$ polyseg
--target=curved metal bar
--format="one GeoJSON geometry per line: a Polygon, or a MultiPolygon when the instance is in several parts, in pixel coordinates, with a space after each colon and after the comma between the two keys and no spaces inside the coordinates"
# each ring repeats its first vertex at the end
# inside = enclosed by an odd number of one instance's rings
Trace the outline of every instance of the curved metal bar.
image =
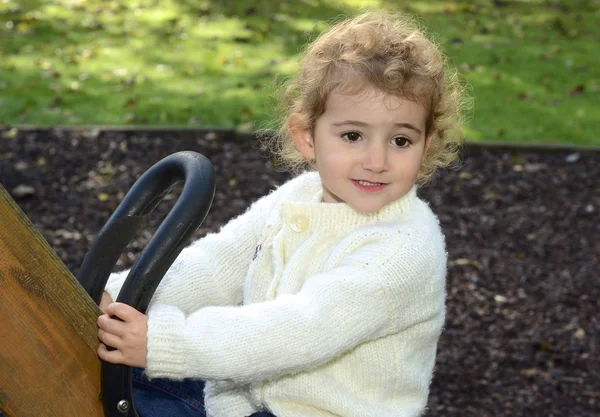
{"type": "MultiPolygon", "coordinates": [[[[78,274],[78,280],[98,305],[109,276],[121,253],[134,236],[140,225],[176,183],[184,181],[183,189],[175,204],[131,269],[116,301],[128,304],[145,314],[150,300],[162,278],[204,219],[212,203],[215,190],[214,170],[209,160],[196,152],[185,151],[170,155],[158,162],[145,172],[131,188],[99,234],[85,258],[78,274]]],[[[134,404],[131,383],[131,367],[112,364],[102,361],[102,400],[106,417],[138,417],[134,404]]]]}

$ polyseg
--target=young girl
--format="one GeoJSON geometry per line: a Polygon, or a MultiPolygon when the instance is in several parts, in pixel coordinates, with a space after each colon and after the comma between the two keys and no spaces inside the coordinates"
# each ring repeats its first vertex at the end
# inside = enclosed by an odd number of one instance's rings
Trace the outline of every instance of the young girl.
{"type": "Polygon", "coordinates": [[[291,169],[306,166],[307,170],[259,200],[215,234],[209,234],[184,250],[159,285],[146,316],[121,303],[113,303],[128,271],[111,275],[101,307],[106,314],[99,318],[100,359],[141,368],[135,372],[136,405],[141,416],[189,416],[234,417],[257,416],[298,417],[365,417],[418,416],[425,410],[435,359],[437,342],[444,322],[446,259],[445,241],[436,216],[417,195],[417,184],[424,184],[438,167],[449,165],[455,158],[462,139],[459,128],[462,94],[455,71],[449,70],[437,46],[404,16],[372,11],[332,26],[306,49],[297,77],[289,84],[285,94],[286,117],[272,145],[291,169]],[[116,314],[123,322],[108,318],[116,314]]]}

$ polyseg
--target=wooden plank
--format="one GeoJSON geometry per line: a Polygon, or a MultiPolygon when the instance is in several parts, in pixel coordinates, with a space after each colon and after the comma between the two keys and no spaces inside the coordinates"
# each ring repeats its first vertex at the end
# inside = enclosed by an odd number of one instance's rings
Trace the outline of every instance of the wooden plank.
{"type": "Polygon", "coordinates": [[[0,408],[8,417],[55,417],[76,416],[103,417],[100,399],[100,362],[96,354],[98,345],[96,319],[102,313],[44,239],[0,184],[0,408]]]}

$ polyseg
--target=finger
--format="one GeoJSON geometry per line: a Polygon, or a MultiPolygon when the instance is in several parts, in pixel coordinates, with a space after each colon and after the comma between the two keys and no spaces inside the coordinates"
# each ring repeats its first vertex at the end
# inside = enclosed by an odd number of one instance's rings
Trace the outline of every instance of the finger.
{"type": "Polygon", "coordinates": [[[132,321],[135,317],[141,313],[134,308],[124,303],[115,302],[110,304],[106,308],[106,313],[110,315],[114,315],[127,322],[132,321]]]}
{"type": "Polygon", "coordinates": [[[105,309],[109,304],[113,302],[113,301],[109,293],[105,291],[104,290],[100,303],[99,308],[106,314],[105,309]]]}
{"type": "Polygon", "coordinates": [[[109,333],[117,336],[122,337],[127,334],[127,327],[126,323],[117,319],[111,317],[107,314],[99,316],[97,321],[98,327],[103,330],[109,333]]]}
{"type": "Polygon", "coordinates": [[[120,348],[122,344],[122,339],[119,337],[113,334],[107,332],[102,329],[98,329],[98,337],[101,342],[106,345],[112,347],[116,349],[120,348]]]}
{"type": "Polygon", "coordinates": [[[123,364],[123,358],[121,352],[118,350],[109,350],[105,344],[101,343],[98,349],[98,356],[103,360],[110,363],[117,364],[123,364]]]}
{"type": "Polygon", "coordinates": [[[109,301],[107,302],[112,303],[114,301],[111,296],[107,291],[103,291],[101,299],[104,300],[109,301]]]}

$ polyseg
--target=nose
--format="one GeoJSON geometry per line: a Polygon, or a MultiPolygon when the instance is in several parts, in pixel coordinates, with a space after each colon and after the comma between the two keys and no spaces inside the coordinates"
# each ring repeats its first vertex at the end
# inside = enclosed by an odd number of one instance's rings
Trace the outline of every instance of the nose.
{"type": "Polygon", "coordinates": [[[363,168],[377,173],[383,172],[388,170],[388,150],[386,144],[370,142],[367,146],[363,161],[363,168]]]}

